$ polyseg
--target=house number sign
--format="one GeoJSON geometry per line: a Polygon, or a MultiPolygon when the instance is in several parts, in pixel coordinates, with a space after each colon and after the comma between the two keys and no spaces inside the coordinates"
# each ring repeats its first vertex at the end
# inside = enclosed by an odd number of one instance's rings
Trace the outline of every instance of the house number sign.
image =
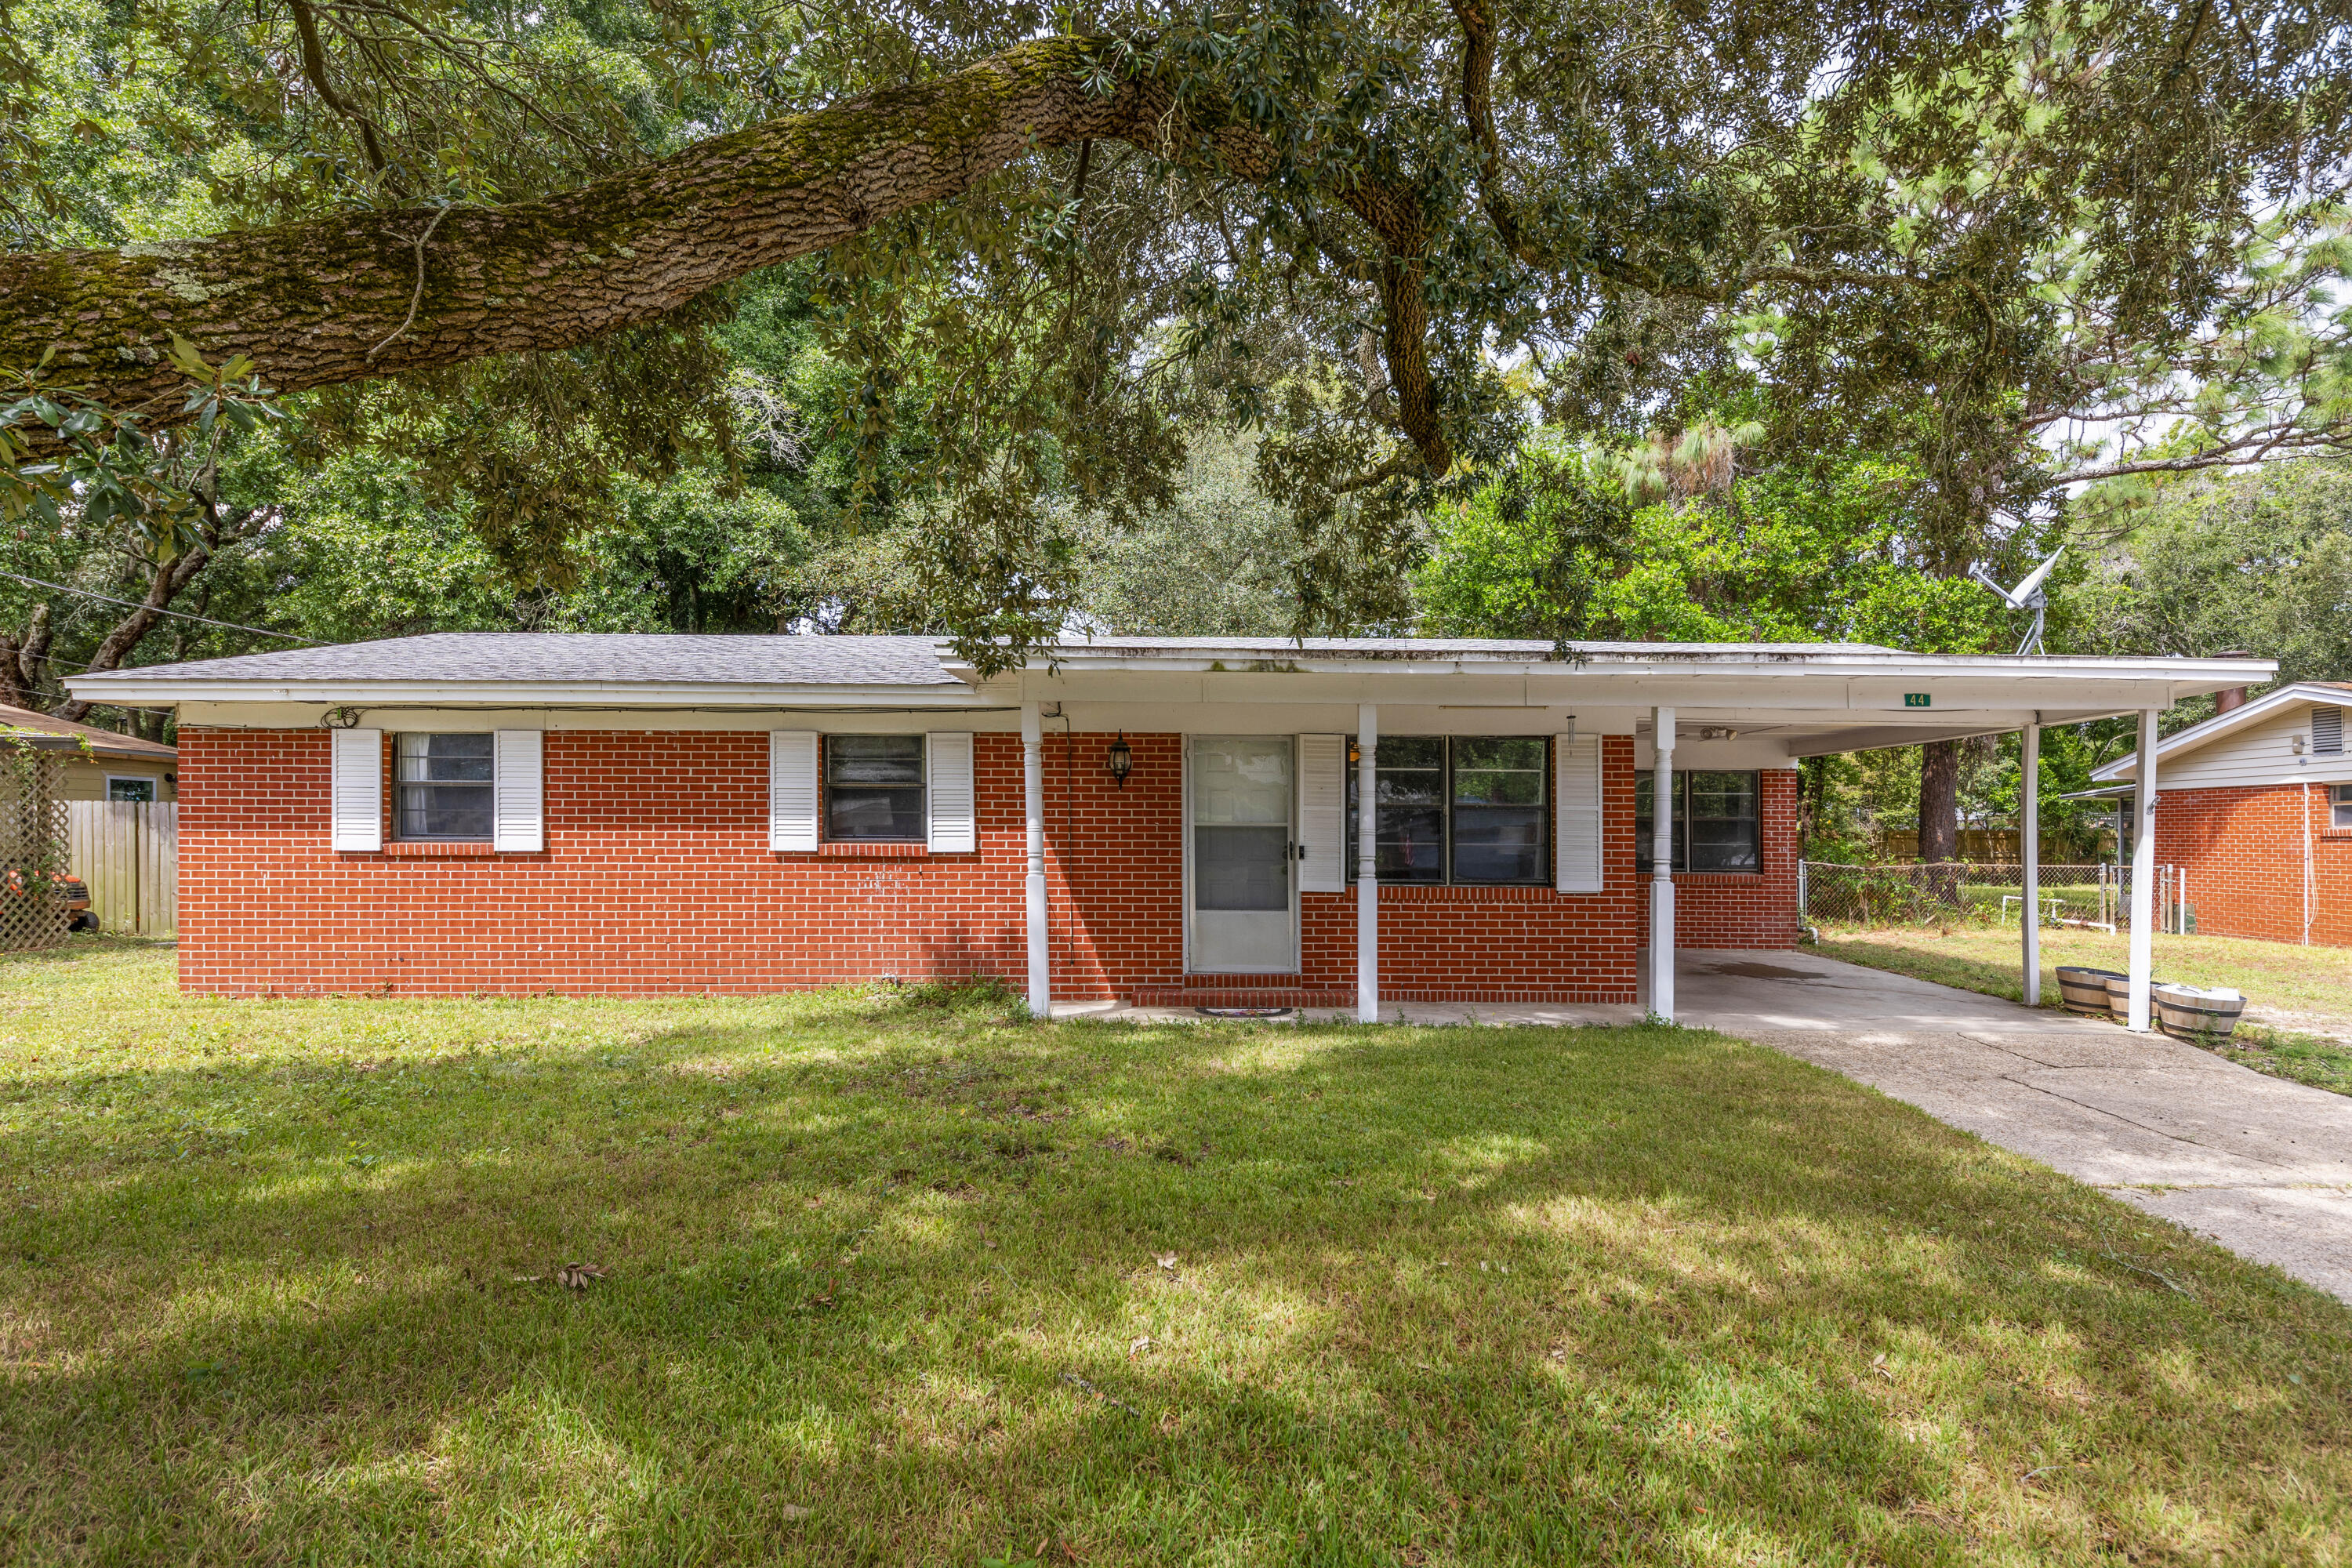
{"type": "Polygon", "coordinates": [[[1931,693],[1905,693],[1904,698],[1904,705],[1907,708],[1927,708],[1931,706],[1931,693]]]}

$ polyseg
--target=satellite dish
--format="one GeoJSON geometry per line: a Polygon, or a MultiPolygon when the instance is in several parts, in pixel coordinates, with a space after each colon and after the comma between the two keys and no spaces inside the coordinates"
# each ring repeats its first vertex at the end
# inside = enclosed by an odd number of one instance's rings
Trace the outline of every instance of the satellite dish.
{"type": "Polygon", "coordinates": [[[2015,652],[2020,657],[2041,651],[2047,602],[2043,584],[2063,552],[2063,545],[2012,588],[2004,588],[1979,565],[1972,567],[1970,576],[2000,595],[2011,610],[2032,610],[2033,619],[2030,629],[2015,652]]]}

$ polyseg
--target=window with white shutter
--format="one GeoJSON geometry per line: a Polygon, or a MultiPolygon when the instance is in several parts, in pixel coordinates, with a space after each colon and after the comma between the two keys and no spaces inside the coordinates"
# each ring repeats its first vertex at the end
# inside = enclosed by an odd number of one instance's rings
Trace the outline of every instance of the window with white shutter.
{"type": "Polygon", "coordinates": [[[927,735],[928,847],[934,853],[970,853],[977,851],[972,733],[961,731],[941,731],[927,735]]]}
{"type": "Polygon", "coordinates": [[[805,731],[771,731],[770,831],[772,850],[782,852],[814,852],[818,847],[818,734],[805,731]]]}
{"type": "Polygon", "coordinates": [[[1304,892],[1343,892],[1347,890],[1346,854],[1347,742],[1344,735],[1298,735],[1298,837],[1300,847],[1299,887],[1304,892]]]}
{"type": "Polygon", "coordinates": [[[1599,736],[1559,736],[1555,742],[1557,821],[1555,842],[1557,890],[1565,893],[1602,891],[1603,886],[1603,831],[1601,742],[1599,736]]]}
{"type": "Polygon", "coordinates": [[[379,853],[383,847],[383,731],[376,729],[350,729],[331,731],[331,831],[332,849],[339,852],[379,853]]]}
{"type": "Polygon", "coordinates": [[[504,730],[494,731],[494,810],[493,849],[499,852],[535,853],[543,849],[542,734],[538,731],[504,730]]]}

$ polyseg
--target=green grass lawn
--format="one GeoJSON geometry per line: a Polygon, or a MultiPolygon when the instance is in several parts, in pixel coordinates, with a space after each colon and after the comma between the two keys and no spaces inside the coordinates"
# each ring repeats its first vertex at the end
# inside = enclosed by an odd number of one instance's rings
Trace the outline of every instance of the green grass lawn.
{"type": "Polygon", "coordinates": [[[1696,1031],[1027,1025],[991,997],[850,994],[745,1001],[182,1001],[167,952],[109,942],[0,966],[0,1559],[12,1563],[2345,1563],[2352,1547],[2352,1310],[1824,1071],[1696,1031]],[[605,1271],[577,1292],[550,1279],[572,1261],[605,1271]]]}
{"type": "MultiPolygon", "coordinates": [[[[2242,1025],[2216,1053],[2266,1073],[2352,1095],[2352,950],[2207,936],[2158,933],[2153,939],[2156,978],[2201,985],[2235,987],[2249,997],[2249,1008],[2274,1021],[2242,1025]]],[[[1988,994],[2022,999],[2020,932],[2013,927],[1856,930],[1824,927],[1819,951],[1829,956],[1988,994]]],[[[2044,1004],[2057,1005],[2056,966],[2063,964],[2128,970],[2128,934],[2046,929],[2042,944],[2044,1004]]]]}

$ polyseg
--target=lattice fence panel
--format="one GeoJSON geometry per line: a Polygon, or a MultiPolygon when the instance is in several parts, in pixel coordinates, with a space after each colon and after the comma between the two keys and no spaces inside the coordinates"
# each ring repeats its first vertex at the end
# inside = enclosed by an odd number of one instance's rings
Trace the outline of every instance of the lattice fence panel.
{"type": "Polygon", "coordinates": [[[60,763],[52,755],[13,742],[0,744],[0,952],[51,947],[64,941],[70,914],[62,881],[68,875],[67,813],[58,796],[60,763]]]}

